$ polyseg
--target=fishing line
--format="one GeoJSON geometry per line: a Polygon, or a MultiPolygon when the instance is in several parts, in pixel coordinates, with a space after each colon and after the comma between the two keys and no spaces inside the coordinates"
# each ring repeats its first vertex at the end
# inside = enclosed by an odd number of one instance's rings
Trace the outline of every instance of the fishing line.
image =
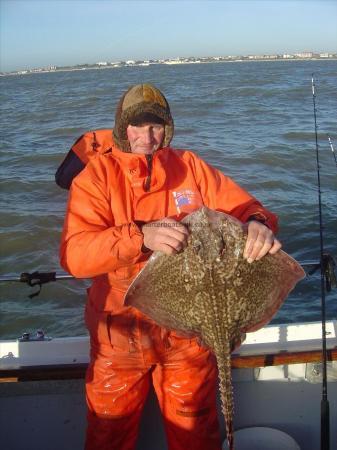
{"type": "Polygon", "coordinates": [[[321,305],[322,327],[322,388],[321,411],[321,450],[329,450],[330,446],[330,431],[329,427],[330,423],[329,414],[329,406],[327,388],[327,361],[326,328],[326,312],[325,289],[325,272],[324,253],[323,230],[322,208],[321,197],[320,168],[319,157],[319,151],[317,127],[317,120],[316,97],[315,89],[314,74],[312,74],[311,84],[312,82],[312,92],[314,116],[315,135],[316,157],[317,173],[318,195],[319,217],[320,252],[321,291],[321,305]]]}
{"type": "Polygon", "coordinates": [[[332,142],[331,137],[330,139],[330,135],[328,135],[328,138],[331,150],[333,154],[336,166],[337,168],[337,160],[336,156],[332,142]]]}

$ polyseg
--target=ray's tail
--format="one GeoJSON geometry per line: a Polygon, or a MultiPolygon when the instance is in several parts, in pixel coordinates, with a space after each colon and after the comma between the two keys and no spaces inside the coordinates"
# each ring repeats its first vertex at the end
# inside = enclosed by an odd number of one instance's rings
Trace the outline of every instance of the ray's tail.
{"type": "Polygon", "coordinates": [[[228,348],[216,349],[215,353],[217,361],[219,377],[219,385],[220,395],[222,407],[222,411],[225,419],[227,439],[228,440],[229,450],[234,450],[233,421],[234,405],[233,392],[231,372],[231,361],[230,346],[228,343],[228,348]]]}

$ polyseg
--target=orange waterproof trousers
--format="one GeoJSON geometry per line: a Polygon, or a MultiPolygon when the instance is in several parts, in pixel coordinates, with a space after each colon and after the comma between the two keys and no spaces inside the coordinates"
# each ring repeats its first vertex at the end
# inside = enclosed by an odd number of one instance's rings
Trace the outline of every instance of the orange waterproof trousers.
{"type": "Polygon", "coordinates": [[[89,314],[87,309],[86,320],[91,336],[91,359],[86,378],[86,390],[88,410],[88,423],[86,439],[86,450],[131,450],[135,449],[141,415],[151,383],[153,383],[164,421],[169,450],[221,450],[221,443],[216,406],[217,371],[214,357],[210,351],[199,345],[196,339],[182,338],[159,327],[140,314],[129,311],[118,315],[112,315],[107,313],[89,314]]]}

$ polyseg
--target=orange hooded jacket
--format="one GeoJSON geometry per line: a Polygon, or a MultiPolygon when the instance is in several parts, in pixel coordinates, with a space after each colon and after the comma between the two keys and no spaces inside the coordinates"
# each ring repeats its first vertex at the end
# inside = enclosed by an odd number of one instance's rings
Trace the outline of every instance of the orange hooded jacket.
{"type": "Polygon", "coordinates": [[[149,176],[147,163],[145,155],[122,152],[114,146],[111,130],[100,131],[105,146],[113,150],[104,154],[104,149],[91,160],[85,168],[74,180],[71,187],[61,244],[61,263],[65,270],[79,278],[94,278],[89,294],[89,301],[96,311],[108,311],[116,313],[123,310],[123,301],[126,290],[148,259],[149,253],[142,253],[143,236],[135,222],[150,222],[169,217],[179,220],[202,205],[230,214],[244,222],[255,216],[263,220],[275,233],[277,226],[276,216],[269,212],[253,197],[227,177],[207,164],[192,152],[168,147],[157,150],[153,156],[149,190],[145,191],[145,183],[149,176]]]}

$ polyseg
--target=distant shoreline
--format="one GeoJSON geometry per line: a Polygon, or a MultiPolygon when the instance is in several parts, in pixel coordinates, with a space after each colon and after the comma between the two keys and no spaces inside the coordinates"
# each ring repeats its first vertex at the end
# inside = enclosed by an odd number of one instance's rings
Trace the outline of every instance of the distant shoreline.
{"type": "Polygon", "coordinates": [[[246,57],[234,59],[216,59],[208,58],[204,60],[195,60],[181,59],[147,62],[143,61],[128,63],[127,62],[107,64],[91,64],[67,67],[69,66],[51,68],[31,69],[9,72],[0,72],[0,77],[19,76],[46,73],[68,72],[77,71],[95,70],[114,69],[120,69],[134,67],[147,67],[155,65],[165,65],[169,66],[178,65],[208,64],[213,63],[229,63],[252,62],[287,62],[295,61],[299,62],[318,61],[333,61],[337,60],[337,54],[330,57],[292,57],[288,58],[278,57],[252,57],[250,58],[246,57]]]}

